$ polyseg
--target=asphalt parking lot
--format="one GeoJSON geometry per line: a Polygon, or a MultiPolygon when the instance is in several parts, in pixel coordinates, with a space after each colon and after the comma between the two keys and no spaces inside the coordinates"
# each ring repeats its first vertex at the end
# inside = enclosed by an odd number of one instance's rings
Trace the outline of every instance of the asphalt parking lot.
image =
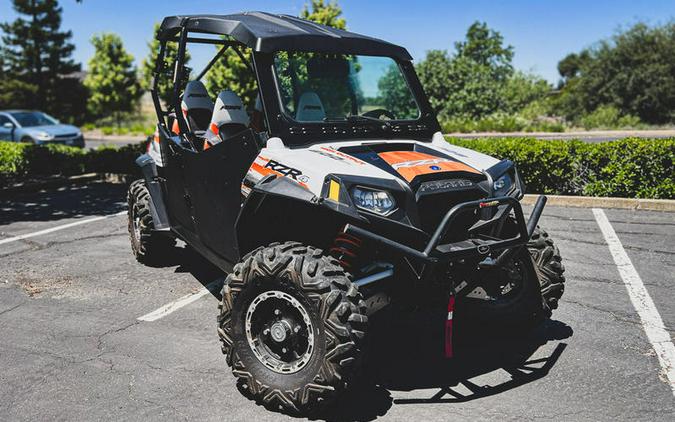
{"type": "MultiPolygon", "coordinates": [[[[100,183],[0,199],[0,420],[15,421],[52,420],[284,420],[292,417],[268,411],[241,396],[221,353],[215,325],[217,298],[223,275],[185,248],[177,248],[174,265],[161,268],[145,267],[135,262],[130,250],[126,226],[125,186],[100,183]]],[[[639,313],[640,303],[634,304],[623,279],[634,277],[625,264],[619,268],[598,219],[598,213],[590,209],[546,207],[541,223],[556,240],[566,261],[567,291],[553,318],[522,337],[482,339],[474,334],[454,362],[439,360],[433,348],[424,346],[432,325],[425,316],[401,320],[393,334],[375,336],[383,343],[369,364],[380,385],[362,385],[343,398],[326,418],[338,420],[489,420],[616,420],[675,421],[675,400],[672,380],[662,366],[639,313]]],[[[668,213],[606,209],[602,211],[652,300],[668,336],[660,345],[672,345],[675,322],[675,214],[668,213]]]]}

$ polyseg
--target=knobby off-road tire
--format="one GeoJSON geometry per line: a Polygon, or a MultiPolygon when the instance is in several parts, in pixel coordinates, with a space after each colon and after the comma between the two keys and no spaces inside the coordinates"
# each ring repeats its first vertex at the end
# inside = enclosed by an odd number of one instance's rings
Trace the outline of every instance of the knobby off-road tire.
{"type": "Polygon", "coordinates": [[[166,259],[169,255],[176,242],[174,238],[153,231],[154,225],[150,208],[150,195],[145,185],[144,180],[135,180],[129,187],[127,196],[128,208],[128,228],[130,236],[132,251],[137,261],[144,264],[153,264],[158,263],[166,259]]]}
{"type": "Polygon", "coordinates": [[[565,286],[565,278],[563,274],[565,270],[560,253],[559,249],[546,231],[537,226],[530,240],[527,245],[529,251],[538,269],[542,295],[548,307],[552,311],[558,307],[558,303],[564,292],[565,286]]]}
{"type": "Polygon", "coordinates": [[[521,249],[511,260],[502,267],[494,269],[483,269],[476,275],[486,281],[480,284],[493,299],[482,299],[466,297],[457,302],[457,318],[479,326],[503,328],[510,327],[524,327],[535,324],[548,314],[547,308],[541,297],[537,272],[535,264],[530,255],[525,249],[521,249]],[[508,291],[501,294],[495,292],[495,287],[500,291],[503,284],[508,291]]]}
{"type": "Polygon", "coordinates": [[[273,244],[256,250],[245,256],[228,277],[222,291],[222,300],[219,306],[218,331],[222,344],[222,349],[243,393],[269,409],[309,414],[321,409],[333,400],[348,384],[358,358],[367,326],[366,308],[362,297],[348,275],[334,258],[325,255],[321,250],[295,242],[273,244]],[[265,366],[252,350],[246,330],[247,313],[252,314],[251,308],[256,299],[270,291],[282,292],[291,296],[306,310],[313,326],[314,340],[313,353],[303,368],[293,373],[279,373],[265,366]]]}

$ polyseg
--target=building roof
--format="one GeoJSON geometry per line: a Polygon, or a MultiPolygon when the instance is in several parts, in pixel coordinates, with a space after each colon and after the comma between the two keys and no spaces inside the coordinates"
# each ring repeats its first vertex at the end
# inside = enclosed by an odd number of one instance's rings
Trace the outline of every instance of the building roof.
{"type": "Polygon", "coordinates": [[[330,53],[344,53],[366,55],[381,55],[394,57],[403,60],[411,60],[411,57],[405,48],[377,39],[329,27],[288,15],[276,15],[263,12],[245,12],[240,14],[224,15],[191,15],[167,17],[163,20],[158,38],[163,40],[174,38],[180,31],[181,27],[185,27],[190,31],[230,36],[254,50],[260,52],[271,52],[283,50],[294,51],[318,51],[330,53]]]}

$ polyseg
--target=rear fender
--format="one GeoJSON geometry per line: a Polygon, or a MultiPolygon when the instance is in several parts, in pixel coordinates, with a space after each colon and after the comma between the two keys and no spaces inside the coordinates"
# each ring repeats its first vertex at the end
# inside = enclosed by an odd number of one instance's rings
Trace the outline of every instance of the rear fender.
{"type": "Polygon", "coordinates": [[[155,230],[162,231],[168,231],[170,228],[168,214],[163,196],[162,188],[158,178],[157,168],[154,159],[147,154],[144,154],[137,158],[136,164],[140,167],[148,190],[150,195],[150,209],[152,216],[155,230]]]}

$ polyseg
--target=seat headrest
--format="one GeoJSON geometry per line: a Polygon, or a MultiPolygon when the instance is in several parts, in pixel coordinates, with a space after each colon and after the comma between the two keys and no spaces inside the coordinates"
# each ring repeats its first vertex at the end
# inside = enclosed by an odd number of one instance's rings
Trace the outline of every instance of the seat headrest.
{"type": "Polygon", "coordinates": [[[298,102],[298,108],[296,114],[296,121],[322,121],[326,116],[324,107],[318,95],[314,92],[309,91],[302,94],[298,102]]]}
{"type": "Polygon", "coordinates": [[[213,110],[213,103],[204,85],[201,81],[191,81],[187,83],[183,96],[181,106],[184,113],[188,112],[195,109],[204,109],[209,111],[213,110]]]}
{"type": "Polygon", "coordinates": [[[218,136],[221,127],[225,125],[240,125],[244,128],[249,125],[249,117],[242,101],[237,94],[230,90],[225,90],[220,92],[217,98],[209,127],[209,135],[218,136]]]}

